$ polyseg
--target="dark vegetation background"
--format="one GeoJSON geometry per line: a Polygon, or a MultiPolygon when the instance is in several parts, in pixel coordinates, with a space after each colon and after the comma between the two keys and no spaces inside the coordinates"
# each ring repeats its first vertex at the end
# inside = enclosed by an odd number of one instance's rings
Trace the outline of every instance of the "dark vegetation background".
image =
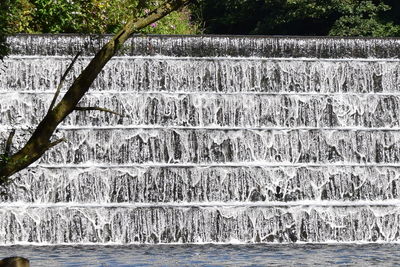
{"type": "MultiPolygon", "coordinates": [[[[148,34],[220,34],[285,35],[351,36],[394,37],[400,36],[400,0],[197,0],[191,7],[172,14],[142,31],[148,34]]],[[[0,0],[0,59],[7,53],[7,48],[4,44],[4,35],[19,33],[115,33],[131,15],[141,16],[164,1],[162,0],[0,0]]]]}
{"type": "Polygon", "coordinates": [[[348,36],[370,36],[377,37],[400,36],[400,0],[284,0],[204,0],[193,10],[197,20],[202,26],[205,33],[222,34],[289,35],[348,36]]]}

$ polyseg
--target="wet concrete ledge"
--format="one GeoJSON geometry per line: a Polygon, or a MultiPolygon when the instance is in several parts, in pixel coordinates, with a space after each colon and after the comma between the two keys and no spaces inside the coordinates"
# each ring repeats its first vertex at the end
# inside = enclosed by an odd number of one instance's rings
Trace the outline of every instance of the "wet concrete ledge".
{"type": "MultiPolygon", "coordinates": [[[[145,56],[161,55],[166,56],[189,57],[252,57],[275,58],[296,58],[300,57],[313,58],[381,58],[396,59],[400,57],[400,38],[370,38],[336,37],[292,36],[248,36],[226,35],[136,35],[128,40],[119,55],[134,56],[140,55],[145,56]]],[[[83,51],[83,55],[92,55],[113,36],[111,35],[54,34],[20,34],[12,35],[7,38],[11,48],[11,55],[73,56],[79,51],[83,51]]]]}

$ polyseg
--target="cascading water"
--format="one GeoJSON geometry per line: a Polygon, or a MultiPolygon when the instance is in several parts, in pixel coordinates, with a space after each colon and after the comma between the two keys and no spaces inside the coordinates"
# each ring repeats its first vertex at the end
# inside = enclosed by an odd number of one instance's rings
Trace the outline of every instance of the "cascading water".
{"type": "MultiPolygon", "coordinates": [[[[57,137],[65,137],[68,141],[52,149],[35,164],[15,176],[14,181],[0,197],[0,244],[89,244],[240,242],[400,242],[400,39],[291,38],[180,36],[133,37],[121,52],[108,63],[82,102],[83,106],[103,106],[121,113],[125,117],[99,112],[76,112],[69,116],[56,133],[57,137]]],[[[5,61],[0,76],[0,121],[2,146],[10,128],[17,128],[16,149],[22,145],[47,110],[60,77],[77,51],[83,50],[84,54],[68,77],[70,82],[89,61],[92,55],[109,37],[62,35],[20,35],[8,37],[13,52],[5,61]]]]}

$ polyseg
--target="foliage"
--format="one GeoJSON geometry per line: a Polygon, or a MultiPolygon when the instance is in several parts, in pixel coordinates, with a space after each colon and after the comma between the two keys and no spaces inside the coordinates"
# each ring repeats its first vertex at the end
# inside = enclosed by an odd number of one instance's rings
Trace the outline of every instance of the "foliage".
{"type": "MultiPolygon", "coordinates": [[[[336,20],[329,33],[330,35],[359,36],[400,36],[400,25],[396,25],[392,22],[385,22],[379,15],[391,9],[389,6],[381,2],[375,5],[372,1],[364,1],[362,4],[358,3],[351,3],[338,5],[340,11],[342,16],[336,20]]],[[[337,3],[341,1],[336,0],[337,3]]]]}
{"type": "MultiPolygon", "coordinates": [[[[201,32],[198,25],[203,25],[205,33],[220,34],[321,35],[360,36],[400,36],[400,0],[226,0],[222,1],[210,0],[197,0],[199,4],[190,10],[186,9],[180,12],[176,12],[141,31],[142,33],[163,34],[193,34],[201,32]],[[196,23],[191,22],[191,13],[195,13],[196,23]]],[[[6,19],[6,24],[0,27],[9,33],[115,33],[127,20],[131,16],[142,16],[160,4],[162,0],[1,0],[2,7],[0,17],[6,19]]]]}
{"type": "Polygon", "coordinates": [[[197,20],[203,23],[206,33],[229,34],[242,34],[319,35],[362,36],[400,36],[400,20],[398,15],[400,11],[400,1],[396,0],[228,0],[224,1],[200,0],[200,5],[192,10],[196,15],[197,20]]]}
{"type": "Polygon", "coordinates": [[[7,10],[8,2],[10,0],[3,0],[5,1],[0,1],[0,60],[4,60],[2,59],[7,55],[8,51],[8,48],[5,42],[5,35],[7,34],[6,27],[7,10]]]}
{"type": "MultiPolygon", "coordinates": [[[[15,0],[13,1],[5,0],[9,1],[7,25],[8,33],[114,33],[123,26],[130,16],[142,16],[163,2],[159,0],[142,1],[144,0],[15,0]]],[[[166,17],[149,27],[140,31],[144,33],[173,34],[188,34],[197,32],[197,27],[190,23],[189,11],[185,10],[180,12],[176,12],[166,17]]]]}

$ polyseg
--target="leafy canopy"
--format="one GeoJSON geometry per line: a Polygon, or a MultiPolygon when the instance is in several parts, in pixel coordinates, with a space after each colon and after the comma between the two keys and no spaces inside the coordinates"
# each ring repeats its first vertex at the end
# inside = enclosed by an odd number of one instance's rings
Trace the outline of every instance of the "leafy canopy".
{"type": "Polygon", "coordinates": [[[362,36],[374,36],[378,37],[393,36],[400,36],[400,0],[394,0],[227,0],[223,1],[207,0],[201,0],[199,6],[193,10],[198,20],[203,24],[206,33],[225,34],[252,34],[285,35],[311,35],[362,36]]]}

